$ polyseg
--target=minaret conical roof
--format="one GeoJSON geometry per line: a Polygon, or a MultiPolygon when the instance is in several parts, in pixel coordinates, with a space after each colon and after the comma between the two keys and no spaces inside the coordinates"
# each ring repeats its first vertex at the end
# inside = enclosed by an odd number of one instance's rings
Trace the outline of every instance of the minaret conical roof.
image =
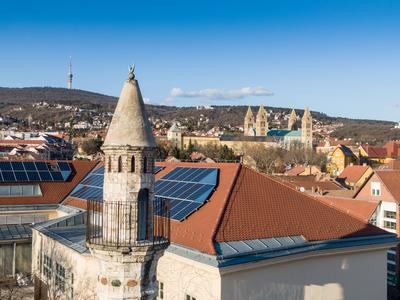
{"type": "Polygon", "coordinates": [[[156,145],[152,132],[152,130],[145,108],[144,103],[139,86],[138,81],[134,79],[133,68],[129,79],[125,81],[109,128],[103,146],[126,146],[149,147],[155,147],[156,145]]]}

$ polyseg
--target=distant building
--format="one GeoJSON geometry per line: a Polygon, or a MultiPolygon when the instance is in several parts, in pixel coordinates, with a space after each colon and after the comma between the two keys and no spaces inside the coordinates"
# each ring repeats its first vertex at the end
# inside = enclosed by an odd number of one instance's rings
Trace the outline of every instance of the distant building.
{"type": "Polygon", "coordinates": [[[178,127],[176,123],[173,123],[173,124],[170,128],[167,133],[167,137],[168,141],[169,141],[179,149],[183,148],[182,147],[182,130],[178,127]]]}
{"type": "Polygon", "coordinates": [[[342,172],[349,165],[357,163],[358,158],[357,157],[352,151],[350,148],[344,145],[338,145],[328,156],[328,163],[327,167],[328,171],[331,175],[336,176],[342,172]]]}

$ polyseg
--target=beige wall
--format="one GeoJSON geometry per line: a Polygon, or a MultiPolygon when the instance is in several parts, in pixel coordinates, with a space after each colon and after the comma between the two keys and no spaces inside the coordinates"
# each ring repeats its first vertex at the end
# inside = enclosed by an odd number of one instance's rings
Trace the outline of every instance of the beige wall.
{"type": "Polygon", "coordinates": [[[311,299],[315,300],[344,299],[358,300],[371,299],[386,299],[386,249],[368,252],[323,256],[305,259],[272,265],[222,275],[222,300],[237,300],[241,299],[254,300],[274,299],[301,300],[311,299]]]}
{"type": "Polygon", "coordinates": [[[35,290],[39,282],[42,286],[34,292],[41,291],[40,299],[70,299],[73,290],[73,300],[83,300],[96,299],[95,294],[96,290],[97,276],[99,267],[97,261],[90,254],[83,255],[51,239],[35,230],[33,230],[32,245],[32,274],[38,279],[35,283],[35,290]],[[55,288],[55,284],[56,262],[60,263],[66,270],[65,294],[58,292],[55,288]],[[43,254],[50,256],[53,260],[52,279],[48,282],[42,274],[43,254]]]}
{"type": "Polygon", "coordinates": [[[199,300],[272,300],[276,299],[283,300],[330,300],[349,299],[353,300],[376,299],[386,299],[386,249],[371,251],[339,254],[335,253],[327,255],[288,261],[286,257],[280,262],[263,261],[251,264],[236,266],[220,270],[211,266],[193,261],[168,252],[161,258],[158,267],[158,281],[164,283],[164,299],[170,300],[183,299],[187,293],[199,300]]]}
{"type": "Polygon", "coordinates": [[[221,299],[220,295],[221,283],[219,272],[217,268],[188,259],[166,251],[164,255],[160,258],[157,270],[157,281],[164,283],[164,299],[169,300],[184,300],[186,294],[190,295],[198,300],[217,300],[221,299]]]}

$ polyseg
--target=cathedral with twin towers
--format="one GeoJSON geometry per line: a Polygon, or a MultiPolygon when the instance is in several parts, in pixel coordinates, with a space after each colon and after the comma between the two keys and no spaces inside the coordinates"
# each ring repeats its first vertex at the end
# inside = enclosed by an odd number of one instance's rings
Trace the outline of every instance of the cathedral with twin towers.
{"type": "Polygon", "coordinates": [[[253,112],[250,106],[249,106],[244,119],[244,136],[267,136],[281,140],[287,148],[290,148],[290,144],[297,142],[302,144],[307,148],[312,148],[313,135],[312,130],[312,117],[308,107],[305,108],[304,113],[301,119],[301,128],[298,127],[297,116],[295,110],[293,109],[289,118],[287,129],[270,129],[268,125],[268,115],[263,105],[261,105],[255,117],[253,112]]]}

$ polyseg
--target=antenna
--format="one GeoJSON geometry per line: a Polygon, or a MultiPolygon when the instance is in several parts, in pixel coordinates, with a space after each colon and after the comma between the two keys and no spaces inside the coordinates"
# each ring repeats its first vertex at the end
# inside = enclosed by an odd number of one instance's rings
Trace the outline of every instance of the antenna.
{"type": "Polygon", "coordinates": [[[69,66],[68,70],[67,79],[67,87],[68,89],[72,89],[72,81],[73,77],[72,70],[72,57],[70,56],[69,66]]]}

